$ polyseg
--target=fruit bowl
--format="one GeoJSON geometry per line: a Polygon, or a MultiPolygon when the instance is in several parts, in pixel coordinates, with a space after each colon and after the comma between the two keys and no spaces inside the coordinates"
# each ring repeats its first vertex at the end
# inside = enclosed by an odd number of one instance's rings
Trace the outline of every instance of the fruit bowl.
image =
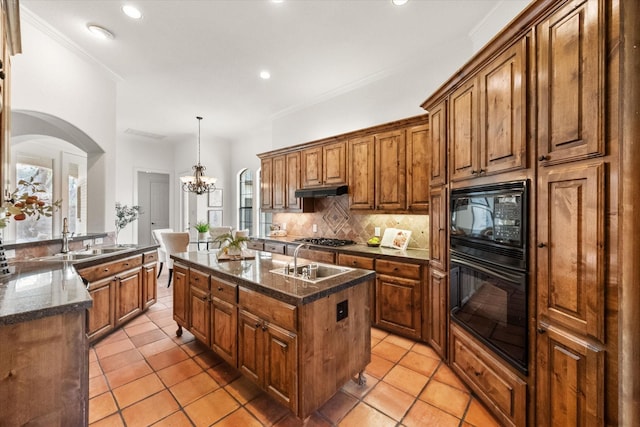
{"type": "Polygon", "coordinates": [[[379,247],[380,245],[380,243],[371,243],[367,242],[367,246],[372,247],[379,247]]]}

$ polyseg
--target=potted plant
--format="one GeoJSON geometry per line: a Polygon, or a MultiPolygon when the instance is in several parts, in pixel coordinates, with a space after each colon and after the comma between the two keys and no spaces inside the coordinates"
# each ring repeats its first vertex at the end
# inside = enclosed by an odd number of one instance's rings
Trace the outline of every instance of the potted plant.
{"type": "Polygon", "coordinates": [[[246,245],[243,243],[249,241],[249,238],[243,235],[235,236],[231,233],[227,233],[219,236],[214,239],[214,241],[220,243],[220,249],[219,254],[225,254],[231,256],[240,256],[242,252],[246,245]]]}
{"type": "Polygon", "coordinates": [[[194,228],[198,231],[198,241],[203,241],[207,239],[207,233],[209,230],[210,224],[204,221],[199,221],[195,224],[194,228]]]}

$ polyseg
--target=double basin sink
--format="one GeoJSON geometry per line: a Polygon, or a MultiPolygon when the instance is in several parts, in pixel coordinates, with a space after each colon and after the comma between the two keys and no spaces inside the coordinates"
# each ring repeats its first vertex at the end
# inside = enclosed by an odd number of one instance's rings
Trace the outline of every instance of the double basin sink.
{"type": "Polygon", "coordinates": [[[325,280],[353,271],[352,268],[319,263],[305,263],[297,266],[295,272],[293,265],[283,262],[273,263],[282,265],[269,271],[272,273],[288,277],[294,277],[297,279],[312,283],[316,283],[325,280]],[[311,266],[317,266],[315,273],[315,278],[312,277],[313,273],[309,276],[304,275],[305,270],[308,275],[311,270],[311,266]]]}

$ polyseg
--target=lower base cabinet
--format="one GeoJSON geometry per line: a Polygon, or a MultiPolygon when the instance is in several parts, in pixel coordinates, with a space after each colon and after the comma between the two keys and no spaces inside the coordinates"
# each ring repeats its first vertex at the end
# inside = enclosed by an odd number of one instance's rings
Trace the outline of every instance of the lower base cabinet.
{"type": "Polygon", "coordinates": [[[211,347],[219,356],[232,366],[237,367],[238,358],[237,351],[238,312],[236,300],[237,300],[237,285],[211,277],[211,288],[212,294],[210,310],[211,308],[211,347]]]}
{"type": "Polygon", "coordinates": [[[93,305],[91,309],[87,310],[87,334],[90,341],[92,341],[107,334],[115,329],[115,314],[113,301],[115,300],[115,282],[110,278],[89,282],[88,291],[93,301],[93,305]]]}
{"type": "Polygon", "coordinates": [[[427,289],[428,297],[427,296],[428,306],[425,327],[427,331],[427,341],[443,360],[447,360],[447,335],[448,325],[447,321],[448,317],[448,274],[436,269],[431,269],[429,273],[429,281],[427,289]]]}
{"type": "Polygon", "coordinates": [[[116,290],[115,295],[116,327],[137,316],[142,312],[142,269],[138,268],[123,272],[114,278],[115,283],[114,286],[116,290]]]}
{"type": "MultiPolygon", "coordinates": [[[[503,425],[510,426],[526,426],[527,384],[495,357],[481,346],[461,328],[451,323],[450,361],[451,367],[492,411],[503,425]]],[[[569,425],[567,424],[553,424],[557,425],[569,425]]]]}

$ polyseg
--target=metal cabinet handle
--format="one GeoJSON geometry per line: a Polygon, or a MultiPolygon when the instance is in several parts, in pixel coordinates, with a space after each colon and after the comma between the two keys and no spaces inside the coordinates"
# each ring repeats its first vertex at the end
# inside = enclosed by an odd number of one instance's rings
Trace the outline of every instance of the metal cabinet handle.
{"type": "Polygon", "coordinates": [[[547,246],[546,243],[542,242],[541,242],[537,244],[538,249],[539,248],[543,248],[547,246]]]}
{"type": "Polygon", "coordinates": [[[538,158],[539,161],[542,161],[549,160],[549,156],[545,155],[540,155],[538,158]]]}
{"type": "Polygon", "coordinates": [[[220,285],[217,289],[219,291],[223,291],[223,289],[220,285]]]}

